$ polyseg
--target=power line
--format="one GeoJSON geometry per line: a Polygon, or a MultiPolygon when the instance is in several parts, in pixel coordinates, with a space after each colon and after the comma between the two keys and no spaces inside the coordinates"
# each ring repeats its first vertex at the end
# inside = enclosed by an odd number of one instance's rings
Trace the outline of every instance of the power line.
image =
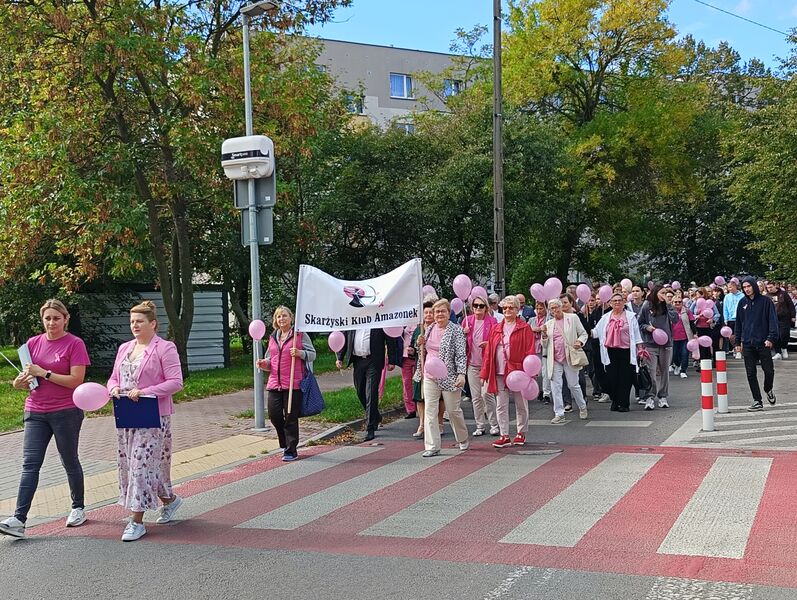
{"type": "Polygon", "coordinates": [[[693,0],[698,3],[716,10],[734,17],[747,22],[783,35],[788,37],[790,34],[786,32],[779,30],[756,21],[747,18],[737,14],[713,5],[703,1],[704,0],[693,0]]]}

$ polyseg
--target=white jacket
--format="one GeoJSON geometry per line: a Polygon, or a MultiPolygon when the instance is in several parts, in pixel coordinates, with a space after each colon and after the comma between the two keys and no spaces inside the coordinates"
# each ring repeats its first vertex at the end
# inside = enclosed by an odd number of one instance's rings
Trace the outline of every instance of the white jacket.
{"type": "MultiPolygon", "coordinates": [[[[628,322],[630,338],[630,363],[637,368],[637,354],[636,349],[638,344],[642,344],[643,342],[636,316],[631,310],[625,310],[624,313],[628,322]]],[[[610,361],[607,350],[605,345],[606,331],[611,316],[611,312],[607,312],[600,320],[592,332],[593,336],[599,340],[600,344],[601,362],[605,365],[609,365],[610,361]]]]}

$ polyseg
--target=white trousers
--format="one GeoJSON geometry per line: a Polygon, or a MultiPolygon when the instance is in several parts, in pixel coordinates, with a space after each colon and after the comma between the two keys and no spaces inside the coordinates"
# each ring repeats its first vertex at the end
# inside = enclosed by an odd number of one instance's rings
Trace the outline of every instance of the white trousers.
{"type": "Polygon", "coordinates": [[[579,382],[579,369],[573,367],[566,363],[554,362],[553,375],[551,379],[551,386],[554,412],[556,416],[562,416],[565,414],[562,394],[563,382],[563,375],[572,396],[580,410],[586,408],[586,404],[579,382]]]}
{"type": "Polygon", "coordinates": [[[423,378],[423,388],[425,401],[424,434],[425,450],[437,451],[441,450],[441,438],[438,417],[439,398],[442,393],[443,400],[456,441],[462,443],[468,441],[468,433],[465,423],[464,415],[461,406],[461,390],[450,392],[441,390],[436,380],[428,378],[423,378]]]}
{"type": "Polygon", "coordinates": [[[520,393],[513,393],[505,387],[504,379],[503,375],[496,375],[498,393],[496,397],[496,405],[498,424],[501,436],[509,436],[509,404],[510,394],[514,395],[516,411],[516,418],[517,432],[525,435],[528,429],[529,411],[527,401],[523,399],[520,393]]]}
{"type": "Polygon", "coordinates": [[[470,389],[473,407],[474,417],[477,429],[486,430],[485,414],[490,427],[494,427],[498,426],[496,411],[496,407],[495,396],[486,391],[487,388],[486,383],[483,387],[480,377],[480,367],[469,365],[467,371],[468,382],[470,389]]]}

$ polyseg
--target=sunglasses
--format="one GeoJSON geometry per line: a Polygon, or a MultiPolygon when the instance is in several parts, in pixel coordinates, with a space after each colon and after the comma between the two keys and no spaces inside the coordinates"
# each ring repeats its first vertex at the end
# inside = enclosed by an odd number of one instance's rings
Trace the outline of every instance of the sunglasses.
{"type": "Polygon", "coordinates": [[[472,304],[472,306],[474,309],[481,308],[486,308],[486,305],[481,303],[476,303],[472,304]]]}

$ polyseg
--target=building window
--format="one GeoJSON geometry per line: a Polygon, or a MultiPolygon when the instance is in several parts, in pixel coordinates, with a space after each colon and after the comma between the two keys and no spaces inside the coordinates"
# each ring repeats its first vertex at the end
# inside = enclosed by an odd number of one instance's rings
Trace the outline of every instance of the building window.
{"type": "Polygon", "coordinates": [[[410,123],[395,123],[394,126],[397,129],[409,135],[415,133],[415,128],[414,124],[410,123]]]}
{"type": "Polygon", "coordinates": [[[346,94],[346,107],[348,112],[352,114],[357,114],[359,115],[364,114],[364,96],[357,94],[346,94]]]}
{"type": "Polygon", "coordinates": [[[413,92],[413,86],[412,77],[409,75],[396,73],[390,73],[390,93],[391,97],[398,98],[414,99],[413,92]]]}
{"type": "Polygon", "coordinates": [[[445,98],[459,94],[463,89],[463,83],[461,80],[449,79],[445,79],[444,84],[443,93],[445,98]]]}

